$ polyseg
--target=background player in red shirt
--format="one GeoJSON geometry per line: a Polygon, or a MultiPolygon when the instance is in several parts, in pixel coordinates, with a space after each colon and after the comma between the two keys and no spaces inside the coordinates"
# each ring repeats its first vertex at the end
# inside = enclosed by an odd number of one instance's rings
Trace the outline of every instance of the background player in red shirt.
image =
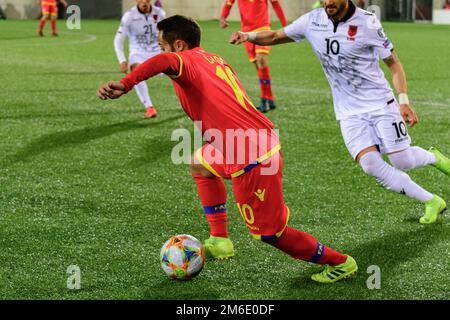
{"type": "Polygon", "coordinates": [[[333,282],[355,275],[358,268],[353,258],[335,251],[318,242],[313,236],[287,226],[290,211],[284,202],[282,187],[282,160],[279,140],[272,123],[261,113],[256,110],[230,66],[219,56],[205,52],[200,46],[201,31],[195,21],[181,16],[173,16],[158,23],[159,33],[158,37],[162,53],[148,60],[138,67],[119,82],[110,81],[99,88],[97,94],[100,99],[115,99],[132,90],[133,86],[163,72],[171,78],[177,95],[185,112],[191,120],[195,121],[207,142],[193,157],[191,165],[191,173],[197,185],[198,193],[211,229],[211,237],[205,241],[205,248],[209,256],[220,259],[234,256],[234,248],[228,236],[226,203],[227,193],[223,179],[231,179],[238,208],[254,238],[266,242],[297,259],[327,265],[323,271],[312,276],[313,280],[320,282],[333,282]],[[256,130],[259,134],[251,136],[242,143],[230,144],[226,137],[227,130],[243,131],[256,130]],[[243,161],[238,163],[233,156],[229,162],[227,157],[243,149],[247,151],[243,161]],[[250,151],[252,145],[257,145],[256,153],[250,151]],[[207,136],[210,130],[216,131],[213,137],[207,136]]]}
{"type": "MultiPolygon", "coordinates": [[[[43,30],[47,19],[50,15],[51,17],[51,22],[52,36],[57,36],[56,28],[57,10],[57,0],[40,0],[41,4],[42,14],[41,20],[40,18],[39,30],[38,32],[39,36],[44,36],[43,30]]],[[[61,4],[62,2],[66,8],[68,5],[66,1],[64,0],[60,0],[61,4]]]]}
{"type": "MultiPolygon", "coordinates": [[[[239,10],[241,18],[241,29],[246,32],[253,32],[271,29],[268,1],[270,1],[283,27],[287,25],[287,21],[282,8],[278,0],[238,0],[239,10]]],[[[260,83],[261,91],[261,103],[258,109],[263,112],[276,108],[271,86],[270,70],[268,64],[268,57],[270,50],[270,46],[261,46],[246,42],[245,47],[250,61],[255,63],[260,83]]],[[[235,1],[236,0],[227,0],[222,10],[220,21],[220,28],[225,28],[229,25],[226,20],[235,1]]]]}

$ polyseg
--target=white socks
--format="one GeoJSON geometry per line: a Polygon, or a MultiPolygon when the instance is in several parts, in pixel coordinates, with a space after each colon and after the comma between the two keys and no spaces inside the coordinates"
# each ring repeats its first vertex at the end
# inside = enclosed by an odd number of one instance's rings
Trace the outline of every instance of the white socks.
{"type": "Polygon", "coordinates": [[[144,106],[146,108],[150,106],[153,106],[153,104],[149,95],[148,87],[146,82],[144,81],[142,81],[134,87],[135,90],[139,99],[144,106]]]}
{"type": "Polygon", "coordinates": [[[418,200],[422,202],[426,202],[432,199],[435,196],[418,185],[404,172],[391,166],[384,161],[380,153],[374,151],[366,154],[360,159],[360,164],[366,174],[375,177],[380,184],[386,188],[401,194],[404,194],[410,197],[418,200]]]}
{"type": "Polygon", "coordinates": [[[395,153],[388,156],[390,161],[393,166],[400,170],[407,170],[419,168],[429,165],[434,165],[437,161],[436,156],[432,153],[425,150],[419,147],[411,147],[407,149],[400,152],[395,153]]]}

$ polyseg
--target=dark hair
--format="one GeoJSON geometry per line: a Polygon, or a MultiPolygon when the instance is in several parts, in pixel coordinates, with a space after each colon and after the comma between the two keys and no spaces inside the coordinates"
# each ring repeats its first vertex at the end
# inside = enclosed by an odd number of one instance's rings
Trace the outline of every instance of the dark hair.
{"type": "Polygon", "coordinates": [[[157,25],[158,30],[163,32],[162,37],[163,35],[164,40],[168,42],[171,46],[176,40],[181,40],[185,41],[188,45],[190,49],[192,49],[200,46],[201,36],[201,31],[199,26],[193,19],[189,18],[179,15],[174,15],[159,22],[157,25]]]}

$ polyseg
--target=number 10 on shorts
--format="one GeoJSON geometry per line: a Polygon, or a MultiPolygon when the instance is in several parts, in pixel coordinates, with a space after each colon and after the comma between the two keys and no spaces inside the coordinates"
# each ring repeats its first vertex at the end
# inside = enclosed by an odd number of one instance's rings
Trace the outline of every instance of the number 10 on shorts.
{"type": "Polygon", "coordinates": [[[249,224],[249,227],[253,224],[255,220],[253,210],[248,204],[244,204],[241,206],[238,202],[237,204],[238,210],[245,221],[248,226],[249,224]]]}
{"type": "Polygon", "coordinates": [[[397,135],[398,138],[405,137],[408,135],[408,131],[406,125],[402,120],[401,122],[397,123],[393,123],[392,126],[394,126],[396,131],[397,135]]]}

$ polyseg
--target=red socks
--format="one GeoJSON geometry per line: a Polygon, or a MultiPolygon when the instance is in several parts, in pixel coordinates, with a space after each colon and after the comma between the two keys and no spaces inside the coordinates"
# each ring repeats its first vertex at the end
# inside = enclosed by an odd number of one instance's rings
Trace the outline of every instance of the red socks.
{"type": "Polygon", "coordinates": [[[273,102],[274,98],[271,87],[271,83],[270,70],[268,66],[267,66],[263,68],[258,68],[258,74],[260,82],[261,92],[261,97],[267,99],[272,100],[273,102]]]}
{"type": "Polygon", "coordinates": [[[56,34],[56,21],[57,20],[53,19],[52,18],[51,23],[52,34],[56,34]]]}
{"type": "Polygon", "coordinates": [[[221,237],[228,238],[227,221],[227,211],[226,206],[227,194],[225,185],[222,179],[218,177],[208,178],[196,174],[192,174],[197,186],[199,196],[205,212],[206,218],[210,226],[210,235],[217,237],[221,237]]]}
{"type": "MultiPolygon", "coordinates": [[[[46,23],[46,21],[45,19],[41,19],[40,21],[39,28],[39,33],[42,33],[46,23]]],[[[51,26],[52,34],[56,34],[56,21],[55,19],[51,19],[51,26]]]]}
{"type": "Polygon", "coordinates": [[[46,21],[45,19],[41,19],[40,21],[39,28],[39,33],[43,32],[43,31],[46,21]]]}
{"type": "Polygon", "coordinates": [[[319,264],[339,265],[345,262],[347,258],[347,256],[336,251],[319,243],[313,236],[306,233],[287,226],[282,235],[274,241],[269,243],[280,250],[290,255],[294,258],[319,264]]]}

